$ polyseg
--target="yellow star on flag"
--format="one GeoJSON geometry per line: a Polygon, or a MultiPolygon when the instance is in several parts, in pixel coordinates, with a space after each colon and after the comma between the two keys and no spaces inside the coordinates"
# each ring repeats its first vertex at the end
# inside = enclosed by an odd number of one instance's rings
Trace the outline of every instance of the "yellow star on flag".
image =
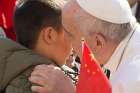
{"type": "Polygon", "coordinates": [[[90,54],[91,60],[92,61],[96,60],[95,59],[94,55],[92,53],[90,54]]]}

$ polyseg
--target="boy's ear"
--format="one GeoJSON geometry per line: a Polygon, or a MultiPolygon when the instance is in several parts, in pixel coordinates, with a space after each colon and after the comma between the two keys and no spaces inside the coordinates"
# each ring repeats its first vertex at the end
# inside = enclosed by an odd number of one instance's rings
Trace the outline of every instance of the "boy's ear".
{"type": "Polygon", "coordinates": [[[51,44],[55,42],[57,39],[57,31],[52,27],[48,27],[44,29],[43,32],[43,39],[47,44],[51,44]]]}

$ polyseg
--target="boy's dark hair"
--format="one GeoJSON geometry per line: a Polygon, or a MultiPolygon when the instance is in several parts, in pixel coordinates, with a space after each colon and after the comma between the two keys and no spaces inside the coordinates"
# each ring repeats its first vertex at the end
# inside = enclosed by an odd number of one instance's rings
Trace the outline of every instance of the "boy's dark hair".
{"type": "Polygon", "coordinates": [[[62,8],[53,1],[55,0],[25,0],[25,2],[20,3],[22,4],[17,5],[14,15],[14,28],[17,35],[17,38],[18,42],[26,47],[30,48],[34,48],[35,45],[41,30],[45,27],[50,26],[54,27],[54,29],[60,29],[62,26],[61,9],[62,8]]]}

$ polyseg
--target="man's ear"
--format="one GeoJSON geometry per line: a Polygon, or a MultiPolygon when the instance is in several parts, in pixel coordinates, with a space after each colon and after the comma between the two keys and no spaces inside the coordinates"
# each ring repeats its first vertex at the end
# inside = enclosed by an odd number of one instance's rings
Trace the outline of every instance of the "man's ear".
{"type": "Polygon", "coordinates": [[[43,39],[45,42],[46,43],[50,45],[50,44],[54,43],[57,39],[57,33],[53,27],[48,27],[44,29],[43,32],[43,39]]]}
{"type": "Polygon", "coordinates": [[[95,38],[94,42],[95,40],[95,45],[94,45],[98,51],[99,50],[101,49],[105,46],[106,42],[105,37],[101,34],[97,33],[96,35],[95,33],[95,38]]]}

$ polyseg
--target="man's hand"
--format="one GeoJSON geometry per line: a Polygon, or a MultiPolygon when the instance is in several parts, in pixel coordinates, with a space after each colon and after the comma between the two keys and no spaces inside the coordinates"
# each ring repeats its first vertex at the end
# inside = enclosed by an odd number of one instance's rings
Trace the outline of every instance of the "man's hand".
{"type": "Polygon", "coordinates": [[[36,84],[40,86],[32,86],[32,91],[40,93],[75,93],[75,86],[73,85],[71,80],[65,75],[64,74],[60,69],[60,68],[50,65],[38,65],[40,66],[36,66],[34,70],[31,74],[31,77],[29,79],[31,82],[36,84]]]}

